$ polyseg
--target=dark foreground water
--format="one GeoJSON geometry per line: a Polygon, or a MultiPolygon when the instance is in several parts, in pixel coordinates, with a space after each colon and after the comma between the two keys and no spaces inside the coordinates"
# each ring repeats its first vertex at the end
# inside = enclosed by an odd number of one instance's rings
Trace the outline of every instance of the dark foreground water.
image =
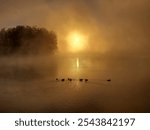
{"type": "Polygon", "coordinates": [[[75,56],[55,56],[53,57],[32,57],[28,58],[24,57],[10,58],[1,58],[0,61],[0,112],[150,112],[150,76],[150,61],[146,58],[142,57],[138,58],[132,57],[128,58],[123,57],[117,58],[106,58],[98,56],[81,56],[83,57],[75,56]],[[68,81],[63,82],[54,80],[57,78],[71,78],[75,79],[72,82],[68,81]],[[87,78],[90,80],[87,82],[79,82],[78,79],[80,78],[87,78]],[[110,78],[113,80],[110,82],[105,81],[110,78]]]}

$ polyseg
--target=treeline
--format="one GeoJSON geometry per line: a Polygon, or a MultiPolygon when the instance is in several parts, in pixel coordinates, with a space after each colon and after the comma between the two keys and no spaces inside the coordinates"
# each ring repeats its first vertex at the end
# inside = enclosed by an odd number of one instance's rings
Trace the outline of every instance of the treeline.
{"type": "Polygon", "coordinates": [[[6,29],[4,28],[0,30],[0,55],[16,55],[21,54],[25,55],[32,54],[34,55],[39,54],[51,53],[55,51],[57,48],[57,39],[56,34],[52,31],[49,32],[49,31],[44,28],[33,27],[27,26],[16,26],[18,27],[10,28],[6,29]]]}

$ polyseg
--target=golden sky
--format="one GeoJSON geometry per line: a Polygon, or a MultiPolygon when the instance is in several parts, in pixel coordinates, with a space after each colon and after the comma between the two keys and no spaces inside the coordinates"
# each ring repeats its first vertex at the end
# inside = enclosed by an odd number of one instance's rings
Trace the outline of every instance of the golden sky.
{"type": "Polygon", "coordinates": [[[10,27],[18,25],[27,25],[44,27],[50,30],[53,30],[57,33],[58,37],[59,46],[60,50],[67,50],[68,45],[66,40],[70,33],[77,32],[83,36],[87,38],[86,51],[91,51],[103,53],[112,52],[123,52],[143,54],[147,54],[149,51],[150,44],[149,46],[150,36],[149,38],[150,31],[149,27],[150,19],[150,0],[6,0],[0,0],[0,28],[6,27],[10,27]]]}

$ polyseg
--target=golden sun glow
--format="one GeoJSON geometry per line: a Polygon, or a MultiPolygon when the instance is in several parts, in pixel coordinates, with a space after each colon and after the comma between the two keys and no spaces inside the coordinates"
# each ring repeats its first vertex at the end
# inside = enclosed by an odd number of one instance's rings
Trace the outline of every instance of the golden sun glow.
{"type": "Polygon", "coordinates": [[[86,46],[87,40],[87,38],[82,34],[78,32],[73,32],[69,34],[67,38],[68,46],[70,51],[74,52],[78,52],[84,50],[86,46]]]}

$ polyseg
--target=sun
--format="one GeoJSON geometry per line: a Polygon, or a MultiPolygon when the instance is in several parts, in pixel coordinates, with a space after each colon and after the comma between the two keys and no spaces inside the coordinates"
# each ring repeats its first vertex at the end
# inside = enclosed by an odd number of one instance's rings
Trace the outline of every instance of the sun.
{"type": "Polygon", "coordinates": [[[76,52],[83,51],[84,50],[86,46],[87,38],[82,34],[78,32],[74,31],[75,32],[71,32],[68,36],[67,39],[68,47],[69,51],[76,52]]]}

